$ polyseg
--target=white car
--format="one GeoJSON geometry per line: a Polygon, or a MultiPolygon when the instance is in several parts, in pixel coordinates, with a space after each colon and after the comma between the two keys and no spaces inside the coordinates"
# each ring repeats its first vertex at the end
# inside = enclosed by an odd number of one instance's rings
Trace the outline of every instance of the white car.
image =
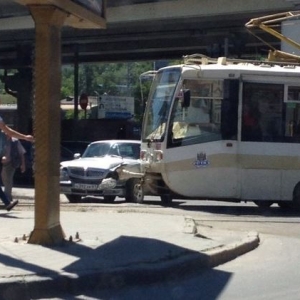
{"type": "Polygon", "coordinates": [[[116,169],[122,165],[126,165],[129,169],[132,168],[136,170],[140,170],[140,141],[132,140],[104,140],[90,143],[82,156],[75,154],[75,160],[61,162],[60,171],[60,185],[61,193],[65,194],[69,201],[73,203],[80,201],[82,197],[91,196],[100,196],[104,198],[104,202],[110,203],[114,201],[116,197],[123,197],[130,202],[142,203],[144,195],[139,178],[132,178],[120,180],[116,169]]]}

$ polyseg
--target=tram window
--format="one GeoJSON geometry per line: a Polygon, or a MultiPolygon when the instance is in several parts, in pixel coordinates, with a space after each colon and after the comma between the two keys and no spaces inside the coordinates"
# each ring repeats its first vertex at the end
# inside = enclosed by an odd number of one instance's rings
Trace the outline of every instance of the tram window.
{"type": "Polygon", "coordinates": [[[285,121],[286,119],[284,131],[285,133],[285,140],[291,142],[295,142],[299,143],[300,141],[300,104],[298,103],[285,103],[285,121]]]}
{"type": "Polygon", "coordinates": [[[238,110],[239,90],[239,80],[224,80],[224,98],[222,102],[221,117],[222,122],[221,123],[221,127],[222,139],[233,140],[237,139],[238,110]]]}
{"type": "Polygon", "coordinates": [[[179,97],[175,100],[172,111],[170,126],[168,132],[168,147],[174,147],[214,141],[221,139],[221,106],[223,90],[223,82],[215,80],[186,80],[183,84],[184,89],[188,89],[190,92],[190,106],[183,106],[179,97]]]}
{"type": "Polygon", "coordinates": [[[285,137],[284,132],[286,116],[285,115],[286,108],[283,101],[284,97],[284,86],[280,84],[250,83],[244,83],[243,93],[242,116],[242,130],[241,137],[242,141],[253,141],[276,142],[285,142],[285,137]]]}

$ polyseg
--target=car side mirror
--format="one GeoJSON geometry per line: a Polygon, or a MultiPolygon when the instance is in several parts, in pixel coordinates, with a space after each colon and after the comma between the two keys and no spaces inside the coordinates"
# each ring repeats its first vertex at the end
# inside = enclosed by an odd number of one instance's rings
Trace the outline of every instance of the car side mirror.
{"type": "Polygon", "coordinates": [[[79,153],[75,153],[74,155],[74,159],[79,159],[81,156],[81,154],[79,153]]]}

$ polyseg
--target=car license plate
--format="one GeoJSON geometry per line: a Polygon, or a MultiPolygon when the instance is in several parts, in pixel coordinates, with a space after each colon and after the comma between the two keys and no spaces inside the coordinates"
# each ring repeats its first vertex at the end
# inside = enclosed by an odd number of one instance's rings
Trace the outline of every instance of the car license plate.
{"type": "Polygon", "coordinates": [[[83,184],[75,183],[74,186],[75,189],[86,190],[96,190],[98,189],[98,185],[94,184],[83,184]]]}

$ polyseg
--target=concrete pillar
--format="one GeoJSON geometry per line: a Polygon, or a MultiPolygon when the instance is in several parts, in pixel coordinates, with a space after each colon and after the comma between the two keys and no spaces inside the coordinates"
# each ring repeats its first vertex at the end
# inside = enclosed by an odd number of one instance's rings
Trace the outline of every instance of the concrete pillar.
{"type": "Polygon", "coordinates": [[[36,31],[35,62],[34,78],[35,82],[35,90],[33,110],[34,116],[35,158],[35,224],[34,229],[29,238],[29,243],[45,245],[49,246],[61,243],[64,239],[65,235],[60,224],[59,181],[60,145],[60,101],[61,73],[61,28],[67,16],[66,13],[52,6],[32,5],[29,7],[35,23],[36,31]]]}

